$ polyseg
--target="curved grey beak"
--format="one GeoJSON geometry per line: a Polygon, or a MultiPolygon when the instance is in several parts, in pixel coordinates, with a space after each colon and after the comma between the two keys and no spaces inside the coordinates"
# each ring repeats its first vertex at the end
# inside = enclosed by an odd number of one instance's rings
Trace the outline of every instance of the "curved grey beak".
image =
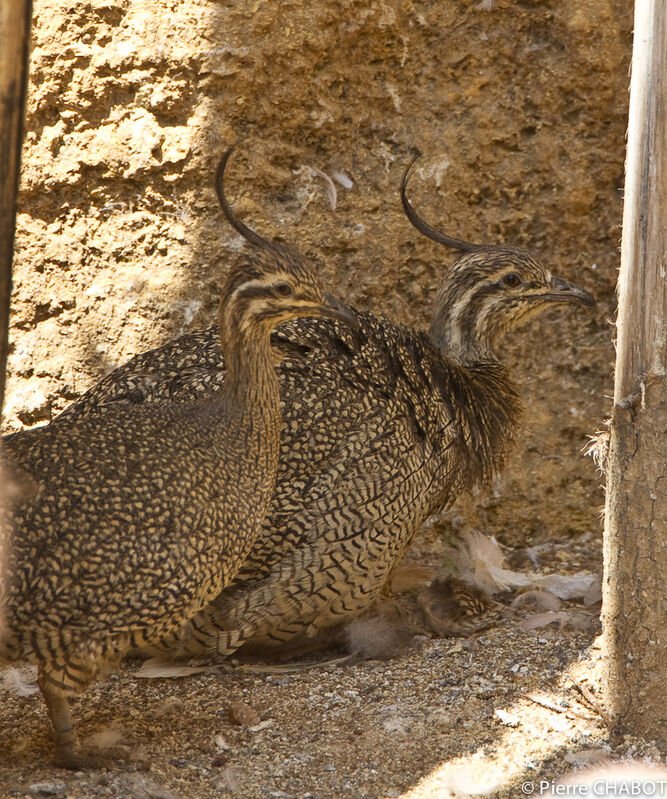
{"type": "Polygon", "coordinates": [[[332,295],[326,293],[323,295],[326,304],[322,305],[322,314],[342,322],[353,330],[358,331],[359,327],[357,315],[352,309],[342,303],[332,295]]]}
{"type": "Polygon", "coordinates": [[[595,306],[596,302],[593,296],[589,293],[575,284],[557,277],[552,277],[550,283],[551,293],[547,295],[547,299],[557,302],[576,302],[588,306],[595,306]]]}

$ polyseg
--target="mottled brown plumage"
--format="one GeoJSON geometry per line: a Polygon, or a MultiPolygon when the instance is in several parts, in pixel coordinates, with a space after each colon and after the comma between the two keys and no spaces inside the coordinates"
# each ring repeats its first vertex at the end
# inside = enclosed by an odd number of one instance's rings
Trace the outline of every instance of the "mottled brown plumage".
{"type": "Polygon", "coordinates": [[[418,594],[417,601],[423,615],[425,624],[429,630],[439,636],[451,637],[468,636],[486,629],[496,623],[501,617],[503,606],[485,594],[481,590],[458,578],[450,576],[433,580],[429,587],[424,589],[418,594]]]}
{"type": "Polygon", "coordinates": [[[13,532],[10,555],[10,580],[5,589],[8,630],[0,646],[0,659],[29,659],[39,664],[39,681],[55,730],[58,763],[73,767],[82,763],[66,697],[87,684],[103,665],[123,655],[131,647],[149,645],[167,635],[173,635],[231,581],[252,547],[275,485],[280,431],[279,392],[269,334],[276,325],[296,316],[318,314],[347,319],[348,315],[326,303],[314,274],[288,249],[270,244],[235,219],[223,195],[222,180],[230,149],[220,163],[217,183],[221,204],[229,221],[254,247],[226,274],[221,297],[219,331],[226,357],[227,378],[217,392],[185,402],[114,408],[102,416],[69,420],[3,439],[11,464],[35,484],[35,495],[9,516],[13,532]]]}
{"type": "MultiPolygon", "coordinates": [[[[437,233],[419,218],[405,197],[407,170],[402,189],[406,213],[422,233],[465,253],[446,273],[435,304],[429,335],[367,313],[359,313],[357,334],[325,320],[300,320],[281,327],[273,336],[274,348],[284,356],[278,372],[281,387],[283,431],[276,491],[260,536],[232,585],[192,621],[185,642],[164,641],[174,651],[228,653],[245,642],[269,646],[331,627],[364,611],[383,591],[417,529],[431,514],[448,506],[461,491],[485,482],[499,469],[511,443],[520,408],[516,388],[494,352],[494,339],[530,314],[561,300],[592,305],[592,297],[578,287],[553,276],[524,249],[473,245],[437,233]]],[[[64,418],[97,413],[105,409],[206,395],[224,383],[225,365],[212,330],[188,334],[165,346],[139,356],[112,373],[65,412],[64,418]]]]}

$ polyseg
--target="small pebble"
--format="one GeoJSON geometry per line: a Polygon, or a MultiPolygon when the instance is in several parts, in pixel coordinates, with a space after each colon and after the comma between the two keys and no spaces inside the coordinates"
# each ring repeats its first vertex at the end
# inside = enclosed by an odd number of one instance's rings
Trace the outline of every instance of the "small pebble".
{"type": "Polygon", "coordinates": [[[506,711],[502,709],[495,709],[494,714],[505,726],[512,727],[519,727],[519,718],[513,714],[506,711]]]}
{"type": "Polygon", "coordinates": [[[61,781],[53,781],[51,782],[42,782],[33,784],[29,786],[29,793],[36,797],[51,796],[64,796],[66,792],[66,784],[61,781]]]}
{"type": "Polygon", "coordinates": [[[232,722],[241,726],[253,726],[259,724],[260,720],[260,717],[256,710],[249,705],[240,701],[238,701],[231,704],[229,710],[230,718],[232,722]]]}

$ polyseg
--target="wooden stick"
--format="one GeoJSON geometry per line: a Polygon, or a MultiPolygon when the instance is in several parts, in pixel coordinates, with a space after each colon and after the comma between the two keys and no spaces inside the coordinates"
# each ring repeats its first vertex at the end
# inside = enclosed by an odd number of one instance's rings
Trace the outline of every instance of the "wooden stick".
{"type": "Polygon", "coordinates": [[[26,93],[32,4],[31,0],[0,0],[0,412],[3,404],[8,343],[8,328],[17,190],[18,186],[26,93]]]}
{"type": "Polygon", "coordinates": [[[655,739],[667,752],[667,704],[664,693],[667,680],[667,595],[665,591],[667,508],[665,465],[667,458],[667,322],[665,312],[667,305],[667,6],[664,0],[636,0],[629,118],[621,264],[618,283],[617,356],[608,466],[604,542],[603,619],[604,697],[615,731],[655,739]]]}
{"type": "MultiPolygon", "coordinates": [[[[32,4],[30,0],[0,0],[0,418],[3,407],[8,349],[8,338],[11,283],[16,206],[26,89],[32,4]]],[[[0,590],[3,584],[8,533],[3,527],[3,513],[10,505],[11,483],[2,460],[0,451],[0,590]]],[[[3,633],[3,609],[0,605],[0,639],[3,633]]]]}

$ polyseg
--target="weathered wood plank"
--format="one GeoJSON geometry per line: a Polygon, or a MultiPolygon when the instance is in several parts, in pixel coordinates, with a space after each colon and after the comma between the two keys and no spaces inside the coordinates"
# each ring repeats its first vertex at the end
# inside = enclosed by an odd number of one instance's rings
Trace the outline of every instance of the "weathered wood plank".
{"type": "Polygon", "coordinates": [[[0,411],[4,397],[5,373],[8,345],[8,325],[16,203],[19,174],[27,77],[32,5],[31,0],[0,0],[0,411]]]}
{"type": "Polygon", "coordinates": [[[604,690],[606,702],[617,731],[655,739],[663,750],[667,749],[667,704],[663,698],[667,676],[667,594],[664,587],[667,570],[667,377],[666,317],[667,291],[667,9],[664,0],[637,0],[636,5],[626,168],[626,180],[621,265],[618,283],[617,357],[607,480],[604,544],[603,617],[604,690]]]}

